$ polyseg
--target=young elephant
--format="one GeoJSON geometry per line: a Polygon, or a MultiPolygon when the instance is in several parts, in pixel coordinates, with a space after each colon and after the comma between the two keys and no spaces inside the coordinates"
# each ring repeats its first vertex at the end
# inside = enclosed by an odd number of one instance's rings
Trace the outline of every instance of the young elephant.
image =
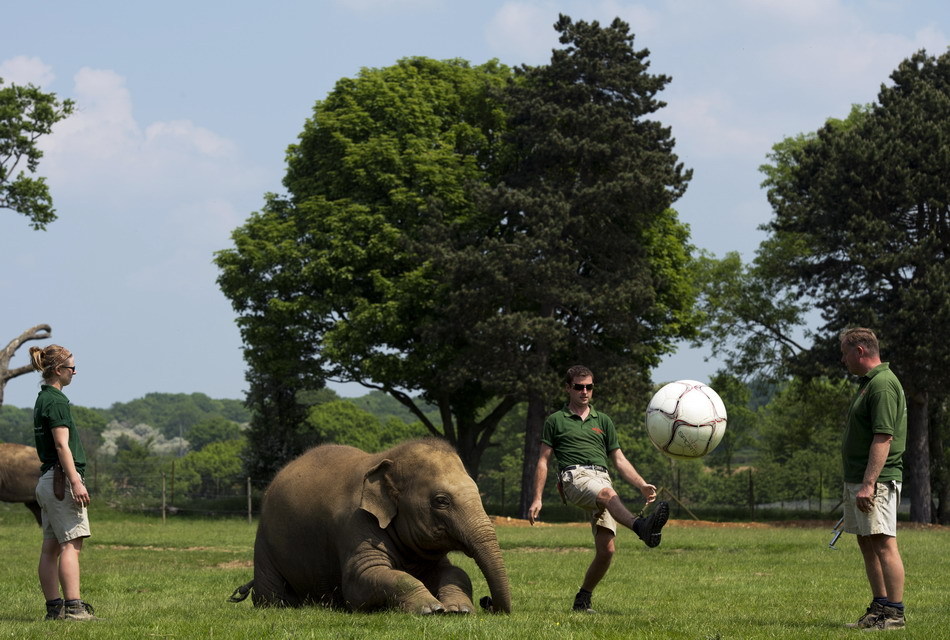
{"type": "Polygon", "coordinates": [[[0,501],[9,502],[22,502],[33,512],[38,524],[42,525],[41,518],[41,510],[35,496],[36,485],[40,476],[41,463],[35,448],[30,446],[12,443],[0,443],[0,501]]]}
{"type": "Polygon", "coordinates": [[[449,562],[446,553],[459,550],[473,558],[489,584],[493,611],[511,612],[510,586],[492,522],[484,511],[477,487],[448,443],[435,439],[409,441],[382,453],[370,454],[349,446],[325,445],[310,450],[279,471],[265,493],[254,550],[254,580],[238,590],[245,595],[252,587],[254,606],[300,606],[318,604],[361,610],[396,608],[423,614],[442,612],[473,613],[472,583],[464,571],[449,562]]]}

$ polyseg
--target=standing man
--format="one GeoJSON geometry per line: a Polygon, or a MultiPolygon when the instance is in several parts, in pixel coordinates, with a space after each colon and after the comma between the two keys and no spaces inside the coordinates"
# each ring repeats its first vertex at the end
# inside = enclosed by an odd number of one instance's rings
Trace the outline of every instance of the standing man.
{"type": "Polygon", "coordinates": [[[541,511],[543,489],[553,452],[558,462],[558,487],[564,500],[588,512],[595,543],[595,556],[586,573],[581,587],[574,600],[573,610],[593,613],[591,606],[592,592],[609,569],[615,549],[614,539],[618,522],[634,531],[649,548],[659,546],[661,539],[661,530],[669,516],[669,503],[659,502],[653,514],[646,518],[633,515],[625,506],[612,486],[607,467],[609,457],[622,478],[639,490],[648,504],[656,500],[656,487],[645,482],[621,451],[613,421],[605,414],[597,411],[590,403],[594,386],[592,372],[586,367],[578,365],[568,369],[565,379],[568,401],[564,408],[548,417],[544,423],[539,461],[537,467],[534,499],[527,513],[532,526],[541,511]]]}
{"type": "Polygon", "coordinates": [[[881,362],[878,341],[873,331],[865,328],[852,328],[841,332],[840,339],[842,361],[850,373],[859,377],[859,388],[850,406],[842,447],[844,486],[844,531],[855,534],[862,554],[872,596],[871,604],[857,622],[846,624],[852,628],[891,630],[905,627],[903,596],[904,568],[896,540],[897,516],[902,480],[902,457],[905,447],[907,424],[906,401],[901,384],[886,362],[881,362]]]}

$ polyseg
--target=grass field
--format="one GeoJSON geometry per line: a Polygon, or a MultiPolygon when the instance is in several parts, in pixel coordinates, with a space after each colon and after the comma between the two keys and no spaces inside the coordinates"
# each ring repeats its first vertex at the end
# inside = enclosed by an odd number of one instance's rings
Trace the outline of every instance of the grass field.
{"type": "MultiPolygon", "coordinates": [[[[45,611],[35,572],[41,533],[25,507],[0,503],[0,638],[94,638],[99,639],[200,638],[547,639],[624,638],[714,640],[770,638],[842,638],[863,634],[840,626],[861,614],[869,599],[854,536],[843,536],[836,550],[829,549],[832,521],[805,528],[750,524],[714,525],[671,520],[659,548],[649,550],[628,532],[620,532],[614,566],[594,595],[595,615],[570,613],[571,601],[592,554],[589,529],[582,525],[517,526],[518,522],[499,521],[498,532],[512,586],[514,611],[511,615],[419,616],[400,613],[353,614],[313,608],[298,610],[257,610],[247,601],[234,605],[226,601],[234,588],[252,578],[252,546],[255,528],[244,520],[159,519],[92,509],[93,536],[82,551],[83,597],[95,606],[100,621],[86,623],[41,621],[45,611]]],[[[900,638],[950,638],[950,528],[902,528],[899,538],[907,572],[907,627],[900,638]]],[[[489,592],[481,575],[468,557],[452,556],[473,577],[476,598],[489,592]]]]}

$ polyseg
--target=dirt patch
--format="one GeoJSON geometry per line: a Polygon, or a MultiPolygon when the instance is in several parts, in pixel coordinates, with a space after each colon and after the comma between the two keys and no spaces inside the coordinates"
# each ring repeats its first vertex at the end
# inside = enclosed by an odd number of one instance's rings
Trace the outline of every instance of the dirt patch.
{"type": "Polygon", "coordinates": [[[236,569],[253,568],[253,560],[244,560],[240,561],[236,560],[217,564],[215,568],[224,569],[236,569]]]}
{"type": "MultiPolygon", "coordinates": [[[[787,528],[798,528],[833,529],[838,520],[796,520],[765,522],[717,522],[701,520],[683,519],[671,519],[666,526],[677,528],[729,528],[752,529],[787,528]]],[[[496,527],[531,527],[529,521],[510,517],[490,516],[496,527]]],[[[950,527],[943,525],[933,525],[903,521],[898,523],[898,529],[921,530],[946,530],[950,527]]],[[[536,522],[534,526],[539,527],[589,527],[589,523],[558,523],[536,522]]]]}
{"type": "Polygon", "coordinates": [[[239,553],[245,550],[239,550],[215,547],[197,546],[182,548],[184,547],[160,547],[151,545],[137,546],[110,544],[112,545],[100,545],[100,548],[104,548],[112,550],[140,550],[166,552],[170,551],[181,552],[181,551],[190,552],[208,551],[230,553],[239,553]]]}

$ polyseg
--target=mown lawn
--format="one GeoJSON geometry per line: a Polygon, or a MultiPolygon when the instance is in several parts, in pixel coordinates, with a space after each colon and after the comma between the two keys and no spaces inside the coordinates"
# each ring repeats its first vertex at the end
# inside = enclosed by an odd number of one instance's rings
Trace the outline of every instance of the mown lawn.
{"type": "MultiPolygon", "coordinates": [[[[248,601],[233,605],[226,601],[234,588],[250,579],[255,527],[242,520],[161,519],[92,510],[93,535],[83,551],[83,597],[94,605],[100,621],[88,623],[43,622],[44,607],[35,572],[40,542],[39,531],[25,507],[0,503],[0,638],[371,638],[376,639],[473,638],[526,640],[532,638],[621,638],[715,640],[769,638],[842,638],[863,633],[840,627],[863,611],[868,599],[861,560],[853,537],[843,536],[836,551],[828,548],[832,523],[805,528],[742,524],[705,526],[674,520],[665,528],[663,545],[649,550],[630,534],[620,533],[614,566],[593,597],[597,615],[575,614],[568,610],[592,552],[588,527],[573,525],[514,526],[501,520],[498,530],[512,584],[514,611],[511,615],[419,616],[397,613],[355,614],[318,609],[258,611],[248,601]]],[[[947,638],[950,603],[950,528],[902,528],[899,539],[907,571],[908,628],[900,633],[903,638],[947,638]]],[[[477,597],[488,594],[483,578],[468,557],[452,558],[472,575],[477,597]]]]}

